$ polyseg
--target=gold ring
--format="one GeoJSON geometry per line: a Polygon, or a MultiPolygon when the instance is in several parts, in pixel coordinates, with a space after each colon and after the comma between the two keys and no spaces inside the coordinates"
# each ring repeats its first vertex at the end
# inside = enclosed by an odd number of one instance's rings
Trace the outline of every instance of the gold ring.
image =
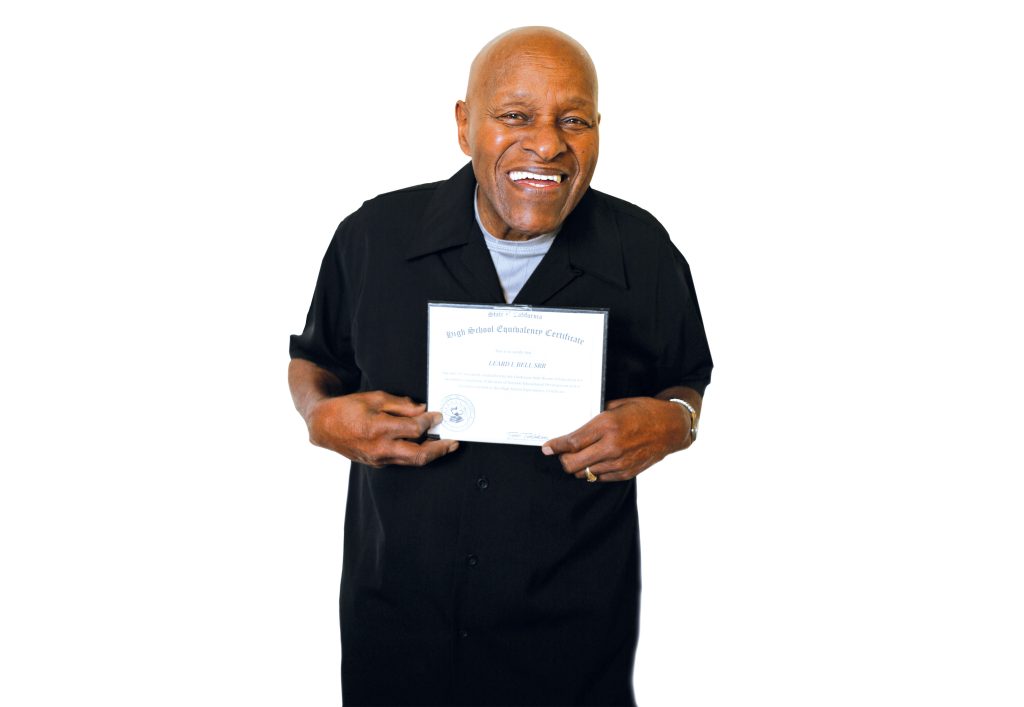
{"type": "Polygon", "coordinates": [[[592,473],[589,466],[585,470],[585,475],[587,482],[593,482],[597,481],[597,477],[592,473]]]}

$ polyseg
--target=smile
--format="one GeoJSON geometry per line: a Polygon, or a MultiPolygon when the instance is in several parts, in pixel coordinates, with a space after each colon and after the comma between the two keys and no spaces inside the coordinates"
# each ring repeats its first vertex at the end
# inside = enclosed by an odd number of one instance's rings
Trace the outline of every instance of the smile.
{"type": "Polygon", "coordinates": [[[544,174],[525,171],[511,171],[508,176],[515,184],[525,180],[529,183],[539,183],[537,184],[530,184],[534,186],[547,187],[543,182],[551,182],[555,185],[559,184],[562,180],[562,174],[544,174]]]}

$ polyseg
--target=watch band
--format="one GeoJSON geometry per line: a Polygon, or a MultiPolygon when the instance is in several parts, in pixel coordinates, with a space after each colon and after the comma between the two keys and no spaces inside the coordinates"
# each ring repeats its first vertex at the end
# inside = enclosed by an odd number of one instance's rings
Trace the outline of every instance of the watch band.
{"type": "Polygon", "coordinates": [[[677,398],[670,398],[669,402],[677,403],[690,412],[690,428],[691,442],[696,441],[699,422],[699,416],[695,408],[687,401],[677,398]]]}

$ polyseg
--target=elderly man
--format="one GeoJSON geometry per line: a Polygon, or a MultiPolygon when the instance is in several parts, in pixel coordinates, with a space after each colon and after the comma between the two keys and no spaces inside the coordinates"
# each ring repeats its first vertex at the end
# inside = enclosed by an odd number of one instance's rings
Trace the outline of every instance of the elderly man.
{"type": "Polygon", "coordinates": [[[346,704],[490,704],[633,705],[631,677],[638,632],[640,578],[635,476],[669,454],[691,445],[712,364],[688,267],[659,223],[647,211],[589,188],[598,157],[598,85],[593,63],[581,45],[557,30],[533,27],[509,31],[486,45],[472,64],[466,98],[455,105],[459,144],[472,163],[444,182],[413,187],[372,198],[340,225],[324,257],[304,332],[292,338],[289,384],[313,443],[351,458],[341,591],[342,685],[346,704]],[[582,427],[537,447],[427,439],[425,433],[441,416],[425,409],[427,306],[429,300],[609,309],[605,410],[582,427]]]}

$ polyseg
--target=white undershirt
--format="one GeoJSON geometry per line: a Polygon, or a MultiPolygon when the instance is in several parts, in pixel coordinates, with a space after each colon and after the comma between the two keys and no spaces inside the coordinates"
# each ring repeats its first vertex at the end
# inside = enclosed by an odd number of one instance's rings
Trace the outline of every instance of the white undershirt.
{"type": "Polygon", "coordinates": [[[550,248],[559,230],[524,241],[512,241],[497,238],[488,232],[481,221],[477,203],[478,193],[474,199],[474,210],[476,221],[483,234],[501,284],[506,303],[513,302],[528,279],[550,248]]]}

